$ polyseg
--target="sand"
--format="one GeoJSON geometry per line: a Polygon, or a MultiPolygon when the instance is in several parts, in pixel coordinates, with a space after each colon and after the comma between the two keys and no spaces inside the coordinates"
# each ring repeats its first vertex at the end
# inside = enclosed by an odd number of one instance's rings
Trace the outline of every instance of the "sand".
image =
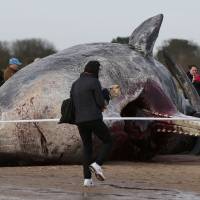
{"type": "Polygon", "coordinates": [[[107,162],[103,168],[107,179],[103,182],[99,182],[94,178],[96,186],[92,188],[84,188],[82,185],[83,181],[82,174],[82,166],[78,165],[44,166],[22,167],[1,167],[0,172],[0,200],[8,200],[10,199],[15,200],[22,199],[31,200],[42,199],[47,200],[60,199],[97,199],[127,199],[125,200],[133,199],[183,199],[200,199],[200,156],[173,155],[175,156],[158,156],[148,163],[134,162],[107,162]]]}

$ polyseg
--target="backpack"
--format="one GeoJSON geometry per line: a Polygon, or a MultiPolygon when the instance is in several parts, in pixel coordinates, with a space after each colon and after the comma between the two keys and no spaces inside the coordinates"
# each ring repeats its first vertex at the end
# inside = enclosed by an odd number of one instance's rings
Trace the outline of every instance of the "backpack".
{"type": "Polygon", "coordinates": [[[58,123],[60,124],[63,123],[75,124],[75,110],[73,102],[71,98],[69,98],[64,100],[63,101],[61,107],[61,117],[58,123]]]}

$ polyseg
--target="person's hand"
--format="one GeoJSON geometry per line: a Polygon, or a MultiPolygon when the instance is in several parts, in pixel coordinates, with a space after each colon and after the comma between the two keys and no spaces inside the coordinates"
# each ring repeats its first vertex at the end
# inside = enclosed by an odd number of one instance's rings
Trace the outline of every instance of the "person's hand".
{"type": "Polygon", "coordinates": [[[192,84],[195,80],[195,75],[193,75],[192,82],[192,84]]]}
{"type": "Polygon", "coordinates": [[[109,87],[110,95],[112,98],[115,97],[117,97],[121,95],[121,90],[119,85],[115,84],[116,85],[112,85],[109,87]]]}
{"type": "Polygon", "coordinates": [[[101,112],[104,112],[106,110],[106,106],[104,106],[101,110],[101,112]]]}

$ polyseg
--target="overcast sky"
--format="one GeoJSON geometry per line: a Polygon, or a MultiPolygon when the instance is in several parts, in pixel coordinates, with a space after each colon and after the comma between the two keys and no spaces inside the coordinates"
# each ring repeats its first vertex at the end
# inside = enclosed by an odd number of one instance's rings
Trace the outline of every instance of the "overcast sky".
{"type": "Polygon", "coordinates": [[[156,45],[155,49],[160,46],[163,40],[174,38],[178,38],[192,40],[200,45],[200,0],[138,0],[140,1],[132,0],[1,0],[0,13],[0,41],[12,41],[16,39],[39,38],[46,39],[53,43],[58,50],[61,50],[80,43],[101,42],[109,42],[114,38],[118,36],[129,36],[138,25],[148,18],[160,13],[164,13],[164,19],[156,45]]]}

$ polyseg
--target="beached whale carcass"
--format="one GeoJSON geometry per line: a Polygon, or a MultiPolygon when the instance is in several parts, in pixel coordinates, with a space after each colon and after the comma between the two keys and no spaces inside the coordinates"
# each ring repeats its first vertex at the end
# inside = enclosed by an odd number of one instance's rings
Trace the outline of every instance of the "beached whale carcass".
{"type": "MultiPolygon", "coordinates": [[[[162,22],[163,15],[158,15],[147,20],[138,27],[130,37],[129,44],[97,43],[78,45],[67,49],[42,59],[27,66],[18,72],[3,85],[0,89],[0,104],[1,120],[32,119],[60,118],[60,107],[63,100],[69,96],[70,89],[73,81],[77,79],[82,71],[86,62],[90,60],[97,60],[101,63],[102,69],[100,73],[100,80],[103,87],[108,87],[113,84],[120,84],[122,95],[112,100],[104,113],[104,117],[137,116],[151,116],[160,117],[169,116],[173,118],[178,116],[185,117],[184,113],[187,107],[193,106],[198,111],[200,106],[197,102],[199,97],[194,92],[186,99],[187,93],[179,85],[179,83],[166,67],[161,64],[152,57],[152,50],[162,22]]],[[[35,122],[31,123],[0,123],[0,159],[2,163],[13,161],[19,162],[40,163],[46,162],[55,163],[64,163],[79,162],[81,157],[81,144],[77,128],[73,125],[65,124],[60,125],[55,122],[35,122]]],[[[145,155],[152,151],[153,152],[150,156],[154,154],[154,149],[158,152],[160,141],[156,139],[163,137],[159,133],[170,133],[174,136],[176,141],[181,140],[178,134],[200,135],[200,125],[198,122],[166,121],[114,121],[106,121],[114,137],[114,144],[111,158],[120,159],[129,159],[146,158],[145,155]]],[[[161,144],[167,148],[172,148],[168,146],[168,138],[164,136],[164,140],[161,144]]],[[[188,137],[187,139],[193,144],[194,138],[188,137]]],[[[188,83],[187,87],[193,90],[192,85],[188,83]]],[[[179,142],[179,146],[183,143],[179,142]]]]}

